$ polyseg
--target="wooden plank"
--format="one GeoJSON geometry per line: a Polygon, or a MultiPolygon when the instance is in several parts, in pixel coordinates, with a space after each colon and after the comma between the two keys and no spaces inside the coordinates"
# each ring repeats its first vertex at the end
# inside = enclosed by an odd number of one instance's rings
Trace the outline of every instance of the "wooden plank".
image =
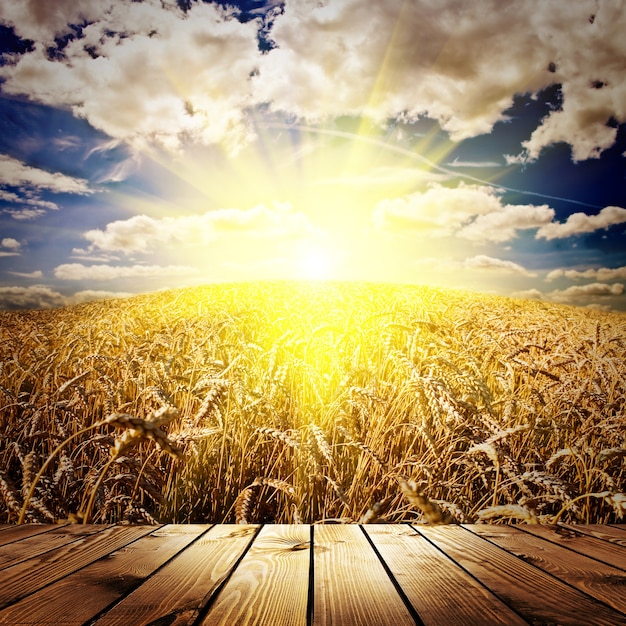
{"type": "Polygon", "coordinates": [[[305,525],[264,526],[252,545],[223,588],[201,624],[205,626],[231,626],[235,624],[242,626],[264,625],[281,626],[307,626],[308,587],[310,555],[310,527],[305,525]]]}
{"type": "Polygon", "coordinates": [[[337,525],[315,526],[313,581],[310,577],[309,526],[265,526],[251,545],[257,526],[216,526],[201,534],[208,526],[127,527],[27,525],[0,529],[0,536],[13,537],[0,551],[5,567],[0,572],[0,621],[1,625],[96,623],[100,626],[164,626],[238,624],[289,624],[403,625],[419,623],[430,624],[542,623],[626,625],[626,568],[623,526],[561,525],[557,535],[552,527],[450,526],[369,525],[365,527],[337,525]]]}
{"type": "MultiPolygon", "coordinates": [[[[88,536],[102,531],[107,526],[87,525],[67,525],[66,526],[52,527],[48,526],[48,532],[43,532],[23,538],[19,541],[0,546],[0,570],[17,563],[43,554],[58,547],[77,541],[82,537],[88,536]]],[[[25,526],[16,526],[19,530],[25,526]]]]}
{"type": "Polygon", "coordinates": [[[49,532],[55,528],[66,527],[59,525],[57,526],[49,524],[24,524],[20,525],[7,525],[0,533],[0,547],[16,541],[39,534],[49,532]]]}
{"type": "Polygon", "coordinates": [[[380,561],[358,525],[315,525],[314,530],[314,610],[312,623],[316,625],[385,626],[413,626],[416,622],[405,605],[380,561]]]}
{"type": "Polygon", "coordinates": [[[573,535],[573,534],[584,535],[597,538],[618,545],[626,547],[626,533],[620,529],[609,525],[577,524],[559,524],[558,527],[561,533],[573,535]]]}
{"type": "Polygon", "coordinates": [[[551,574],[623,613],[626,613],[626,572],[545,540],[540,536],[525,532],[515,527],[475,525],[470,528],[472,532],[484,537],[518,557],[551,574]]]}
{"type": "Polygon", "coordinates": [[[488,624],[526,625],[528,623],[422,536],[408,525],[365,525],[364,528],[421,619],[425,626],[441,626],[444,622],[448,626],[481,626],[488,624]]]}
{"type": "Polygon", "coordinates": [[[207,529],[207,525],[176,525],[160,528],[120,549],[109,553],[105,559],[100,559],[44,588],[0,612],[0,624],[24,624],[80,626],[137,586],[156,569],[183,549],[207,529]]]}
{"type": "Polygon", "coordinates": [[[0,571],[0,609],[5,607],[72,573],[77,570],[151,532],[156,530],[156,526],[142,526],[140,527],[116,527],[106,528],[101,532],[61,547],[37,557],[24,561],[0,571]]]}
{"type": "Polygon", "coordinates": [[[617,540],[611,541],[609,535],[609,542],[601,535],[607,535],[600,530],[596,532],[596,536],[574,532],[563,531],[563,529],[551,526],[535,525],[522,525],[520,529],[527,532],[600,561],[626,571],[626,536],[623,541],[617,540]]]}
{"type": "Polygon", "coordinates": [[[626,625],[625,615],[599,602],[538,568],[533,566],[464,528],[455,526],[436,527],[416,526],[417,530],[458,563],[530,623],[550,623],[575,626],[590,624],[597,626],[609,626],[626,625]]]}
{"type": "Polygon", "coordinates": [[[95,622],[99,626],[143,626],[160,624],[168,626],[180,626],[195,623],[201,611],[231,571],[236,562],[249,545],[258,526],[249,525],[219,525],[212,528],[196,541],[95,622]]]}

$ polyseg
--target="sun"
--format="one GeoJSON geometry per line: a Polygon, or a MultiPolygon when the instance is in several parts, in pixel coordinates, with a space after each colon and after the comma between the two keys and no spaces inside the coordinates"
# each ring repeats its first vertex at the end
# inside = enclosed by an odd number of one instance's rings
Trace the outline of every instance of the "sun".
{"type": "Polygon", "coordinates": [[[302,248],[298,251],[297,266],[297,272],[300,278],[311,280],[329,280],[335,272],[337,263],[335,256],[332,252],[325,248],[320,246],[313,246],[309,245],[302,248]]]}

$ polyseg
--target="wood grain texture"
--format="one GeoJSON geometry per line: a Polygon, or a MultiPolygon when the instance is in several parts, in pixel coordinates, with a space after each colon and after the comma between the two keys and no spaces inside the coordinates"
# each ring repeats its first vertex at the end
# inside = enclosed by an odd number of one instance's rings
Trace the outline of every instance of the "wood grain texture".
{"type": "Polygon", "coordinates": [[[62,578],[108,554],[155,530],[153,526],[143,527],[118,527],[106,528],[100,532],[28,560],[24,561],[0,571],[0,609],[15,602],[62,578]]]}
{"type": "Polygon", "coordinates": [[[483,626],[487,624],[507,624],[512,626],[528,624],[524,620],[487,589],[477,582],[454,562],[408,525],[368,525],[364,528],[421,619],[425,626],[440,626],[444,619],[446,626],[483,626]]]}
{"type": "Polygon", "coordinates": [[[4,525],[0,530],[0,547],[20,540],[32,536],[43,533],[50,532],[56,528],[67,527],[67,525],[63,526],[59,525],[55,526],[48,524],[25,524],[21,525],[4,525]]]}
{"type": "MultiPolygon", "coordinates": [[[[67,525],[65,526],[53,527],[46,532],[40,532],[34,535],[20,537],[20,540],[0,546],[0,570],[33,557],[40,556],[56,548],[78,541],[81,537],[85,537],[102,531],[105,527],[92,525],[67,525]]],[[[14,528],[18,529],[25,528],[24,524],[14,528]]]]}
{"type": "Polygon", "coordinates": [[[222,525],[211,527],[206,525],[208,531],[132,593],[116,605],[95,623],[99,626],[145,626],[151,624],[169,626],[181,626],[194,623],[203,608],[230,572],[236,561],[248,547],[258,527],[253,525],[222,525]]]}
{"type": "Polygon", "coordinates": [[[576,528],[570,531],[561,529],[555,529],[551,526],[529,525],[523,525],[521,530],[537,536],[590,557],[626,571],[626,538],[622,541],[618,539],[614,540],[605,532],[597,532],[593,535],[580,533],[576,528]]]}
{"type": "Polygon", "coordinates": [[[222,590],[203,621],[203,626],[246,626],[272,624],[284,626],[306,626],[307,618],[308,577],[310,557],[310,531],[308,525],[277,525],[265,526],[222,590]]]}
{"type": "Polygon", "coordinates": [[[313,624],[323,626],[338,625],[363,626],[414,626],[415,622],[367,539],[358,525],[316,525],[314,529],[314,603],[313,624]]]}
{"type": "Polygon", "coordinates": [[[101,559],[46,587],[0,612],[0,624],[24,624],[57,625],[61,615],[63,626],[80,626],[137,586],[147,577],[169,559],[182,550],[199,535],[206,530],[206,526],[189,525],[160,528],[109,554],[106,559],[101,559]]]}
{"type": "Polygon", "coordinates": [[[13,549],[17,559],[0,569],[0,625],[14,626],[221,626],[263,625],[272,626],[405,626],[413,624],[463,626],[499,624],[626,626],[626,570],[622,558],[626,533],[623,527],[583,525],[554,534],[554,527],[483,525],[478,526],[358,525],[207,525],[79,526],[36,525],[0,528],[0,535],[8,539],[0,552],[6,560],[13,549]],[[605,562],[615,555],[615,565],[605,562]]]}
{"type": "Polygon", "coordinates": [[[559,524],[559,527],[563,529],[563,534],[573,534],[584,535],[604,540],[612,544],[618,545],[626,547],[626,526],[617,527],[609,525],[573,524],[559,524]]]}
{"type": "MultiPolygon", "coordinates": [[[[566,583],[488,541],[487,532],[481,538],[466,528],[453,526],[441,527],[419,527],[415,528],[430,540],[523,617],[532,623],[541,623],[577,626],[584,624],[599,626],[609,626],[626,625],[626,615],[593,599],[566,583]]],[[[485,525],[485,529],[497,535],[497,526],[485,525]]]]}
{"type": "Polygon", "coordinates": [[[557,545],[540,537],[513,527],[496,527],[489,529],[482,525],[471,527],[472,532],[488,538],[492,542],[525,561],[553,575],[606,604],[622,612],[626,612],[626,572],[573,551],[566,547],[557,545]]]}

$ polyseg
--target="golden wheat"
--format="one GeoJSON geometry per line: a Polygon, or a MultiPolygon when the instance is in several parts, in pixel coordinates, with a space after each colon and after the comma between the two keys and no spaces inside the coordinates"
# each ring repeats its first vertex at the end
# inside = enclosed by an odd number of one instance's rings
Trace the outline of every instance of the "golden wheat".
{"type": "Polygon", "coordinates": [[[16,521],[189,522],[275,521],[284,523],[336,520],[364,523],[414,521],[616,522],[625,514],[626,482],[624,415],[626,408],[626,315],[422,287],[349,283],[252,283],[200,287],[49,311],[0,312],[0,522],[16,521]]]}

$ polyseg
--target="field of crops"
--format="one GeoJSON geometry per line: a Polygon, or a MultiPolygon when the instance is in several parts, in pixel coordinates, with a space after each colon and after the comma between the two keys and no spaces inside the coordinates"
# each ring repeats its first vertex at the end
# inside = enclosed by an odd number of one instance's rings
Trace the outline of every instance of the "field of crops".
{"type": "Polygon", "coordinates": [[[23,521],[166,522],[393,522],[558,521],[603,523],[623,520],[626,504],[626,315],[423,287],[355,283],[267,283],[257,282],[184,289],[47,311],[0,312],[0,523],[23,521]]]}

